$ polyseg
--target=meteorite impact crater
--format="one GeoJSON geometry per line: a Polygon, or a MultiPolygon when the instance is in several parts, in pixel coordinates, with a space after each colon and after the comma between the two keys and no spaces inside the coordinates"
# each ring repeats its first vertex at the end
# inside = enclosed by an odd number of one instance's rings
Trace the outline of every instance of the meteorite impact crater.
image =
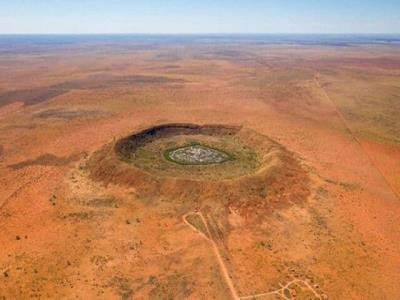
{"type": "Polygon", "coordinates": [[[303,201],[309,194],[309,177],[297,158],[283,146],[266,136],[249,129],[238,126],[218,125],[177,124],[164,124],[144,129],[106,145],[94,154],[89,161],[90,175],[92,179],[107,184],[123,185],[134,188],[138,195],[154,199],[159,197],[172,201],[188,201],[198,205],[205,201],[209,204],[216,201],[225,206],[245,214],[255,211],[261,213],[279,205],[303,201]]]}

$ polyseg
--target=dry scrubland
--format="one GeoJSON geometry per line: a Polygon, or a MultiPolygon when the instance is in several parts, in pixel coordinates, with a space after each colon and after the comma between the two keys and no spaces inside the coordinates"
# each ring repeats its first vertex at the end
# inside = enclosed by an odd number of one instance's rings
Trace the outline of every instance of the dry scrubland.
{"type": "MultiPolygon", "coordinates": [[[[400,299],[400,47],[385,45],[320,45],[240,43],[231,41],[224,43],[152,43],[148,42],[84,43],[18,46],[0,45],[0,299],[73,299],[229,299],[241,297],[267,299],[400,299]],[[256,155],[247,157],[254,165],[243,171],[238,160],[224,167],[210,166],[175,166],[159,157],[155,160],[143,156],[142,165],[122,159],[115,150],[120,139],[146,128],[166,123],[221,124],[243,128],[239,137],[256,155]]],[[[199,141],[237,151],[243,144],[204,135],[199,141]]],[[[156,141],[152,148],[186,142],[179,136],[174,140],[156,141]]],[[[199,138],[191,135],[189,142],[199,138]]]]}

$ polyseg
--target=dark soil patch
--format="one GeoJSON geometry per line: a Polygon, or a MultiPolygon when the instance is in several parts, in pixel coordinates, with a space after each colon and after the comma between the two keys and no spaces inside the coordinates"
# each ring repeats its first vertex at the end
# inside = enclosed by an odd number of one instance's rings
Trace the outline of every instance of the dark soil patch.
{"type": "Polygon", "coordinates": [[[186,80],[159,76],[134,75],[124,76],[115,76],[106,74],[102,75],[95,75],[87,77],[86,79],[69,81],[50,86],[37,88],[19,90],[3,93],[5,94],[0,94],[0,105],[6,105],[11,103],[20,101],[27,105],[31,105],[46,101],[75,89],[89,90],[96,89],[100,89],[133,85],[156,84],[183,83],[186,80]]]}
{"type": "Polygon", "coordinates": [[[160,76],[131,75],[127,76],[116,76],[106,74],[102,75],[98,75],[90,76],[86,79],[66,82],[55,86],[60,89],[97,89],[113,87],[122,86],[144,84],[160,84],[177,83],[181,83],[185,82],[184,80],[160,76]]]}
{"type": "Polygon", "coordinates": [[[26,105],[31,105],[46,101],[68,92],[68,90],[56,89],[52,87],[42,87],[44,88],[39,88],[19,90],[8,92],[0,95],[0,105],[6,105],[15,102],[22,102],[26,105]]]}
{"type": "Polygon", "coordinates": [[[156,279],[153,284],[154,288],[148,293],[148,298],[152,300],[163,299],[185,299],[189,298],[193,291],[194,285],[195,287],[195,283],[189,276],[179,273],[173,275],[169,275],[165,277],[156,279]]]}
{"type": "Polygon", "coordinates": [[[87,200],[85,204],[88,206],[97,207],[113,207],[116,205],[116,201],[114,197],[96,197],[98,198],[94,198],[87,200]]]}
{"type": "Polygon", "coordinates": [[[84,211],[80,212],[74,212],[66,214],[60,217],[63,219],[71,219],[75,221],[92,220],[96,217],[100,216],[102,214],[92,211],[84,211]]]}
{"type": "Polygon", "coordinates": [[[55,109],[51,109],[49,110],[43,111],[35,114],[35,117],[43,119],[49,119],[53,118],[60,119],[71,120],[77,118],[93,116],[97,114],[97,112],[95,111],[79,110],[71,110],[55,109]]]}
{"type": "Polygon", "coordinates": [[[132,298],[134,293],[132,287],[131,288],[131,283],[127,278],[119,277],[115,277],[111,280],[110,284],[116,291],[121,298],[123,300],[133,299],[132,298]]]}
{"type": "Polygon", "coordinates": [[[130,75],[128,76],[116,76],[106,74],[102,75],[98,75],[90,76],[85,79],[66,82],[53,86],[54,88],[61,89],[69,89],[67,90],[76,89],[100,89],[114,87],[126,86],[130,85],[151,84],[183,83],[185,81],[181,79],[177,79],[161,76],[130,75]]]}
{"type": "Polygon", "coordinates": [[[37,166],[35,165],[44,166],[58,166],[67,165],[75,161],[77,161],[81,158],[82,154],[81,153],[77,154],[73,154],[69,156],[65,157],[59,157],[52,154],[47,153],[38,157],[37,158],[24,161],[14,164],[7,166],[12,169],[16,170],[30,166],[37,166]]]}

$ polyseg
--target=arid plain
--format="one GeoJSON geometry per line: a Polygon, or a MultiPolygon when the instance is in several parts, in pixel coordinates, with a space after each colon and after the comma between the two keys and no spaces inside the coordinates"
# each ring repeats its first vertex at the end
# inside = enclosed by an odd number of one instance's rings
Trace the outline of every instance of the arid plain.
{"type": "Polygon", "coordinates": [[[337,44],[271,43],[247,40],[145,39],[121,40],[98,40],[45,43],[0,43],[0,299],[353,299],[400,299],[400,45],[349,43],[337,44]],[[156,154],[166,146],[173,147],[193,140],[230,150],[236,159],[219,165],[177,165],[156,154]],[[132,135],[162,126],[174,127],[135,156],[130,156],[132,135]]]}

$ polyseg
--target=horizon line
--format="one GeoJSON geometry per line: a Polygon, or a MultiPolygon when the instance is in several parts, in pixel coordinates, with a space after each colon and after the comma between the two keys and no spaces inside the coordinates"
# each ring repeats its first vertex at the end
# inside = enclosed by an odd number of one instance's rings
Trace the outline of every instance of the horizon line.
{"type": "Polygon", "coordinates": [[[328,32],[324,33],[318,32],[42,32],[7,32],[1,33],[0,31],[0,35],[167,35],[232,35],[400,35],[400,32],[347,32],[343,33],[337,32],[328,32]]]}

